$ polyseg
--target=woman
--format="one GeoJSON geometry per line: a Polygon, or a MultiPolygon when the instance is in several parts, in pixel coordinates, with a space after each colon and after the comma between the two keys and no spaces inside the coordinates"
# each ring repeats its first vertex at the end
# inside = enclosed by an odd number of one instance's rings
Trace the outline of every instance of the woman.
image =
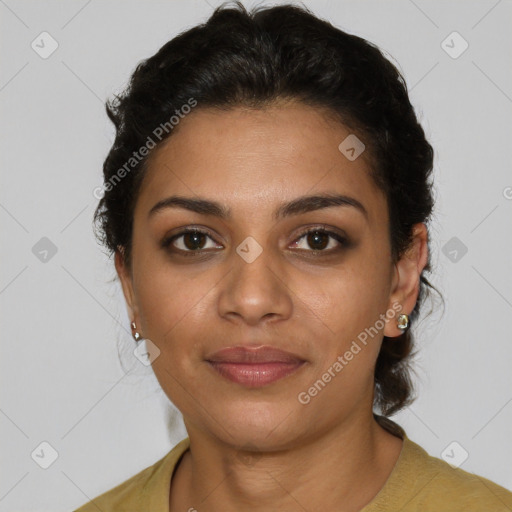
{"type": "Polygon", "coordinates": [[[179,35],[138,66],[125,93],[106,109],[118,132],[104,166],[105,192],[97,211],[101,239],[113,255],[130,314],[134,339],[151,363],[161,387],[183,415],[188,436],[157,463],[81,507],[78,512],[100,511],[335,511],[352,512],[401,511],[512,510],[512,493],[496,484],[433,457],[408,438],[403,428],[387,418],[411,402],[412,388],[407,368],[414,340],[409,329],[430,286],[424,274],[430,270],[427,226],[433,207],[431,175],[433,152],[411,106],[402,76],[373,44],[345,33],[299,7],[283,6],[247,11],[241,4],[217,9],[207,23],[179,35]]]}

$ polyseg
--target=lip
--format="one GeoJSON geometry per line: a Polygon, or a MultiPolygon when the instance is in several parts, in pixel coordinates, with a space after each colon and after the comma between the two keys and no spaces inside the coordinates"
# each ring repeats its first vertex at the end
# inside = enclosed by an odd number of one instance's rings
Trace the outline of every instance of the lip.
{"type": "Polygon", "coordinates": [[[294,354],[268,346],[262,346],[255,348],[236,346],[238,347],[229,347],[216,352],[210,356],[206,360],[212,368],[224,378],[247,387],[261,387],[277,381],[295,372],[305,364],[305,360],[294,354]]]}

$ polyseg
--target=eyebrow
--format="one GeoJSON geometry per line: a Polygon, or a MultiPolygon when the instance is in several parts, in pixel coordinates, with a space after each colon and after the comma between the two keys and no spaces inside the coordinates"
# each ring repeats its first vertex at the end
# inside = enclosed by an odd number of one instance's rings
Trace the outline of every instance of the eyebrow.
{"type": "MultiPolygon", "coordinates": [[[[273,217],[275,221],[283,218],[319,210],[332,207],[352,207],[356,209],[368,219],[368,213],[362,203],[354,198],[345,195],[331,194],[321,194],[300,197],[284,204],[280,205],[274,212],[273,217]]],[[[148,218],[168,208],[182,208],[199,214],[214,216],[226,220],[230,218],[231,214],[231,210],[225,206],[218,202],[205,199],[180,196],[174,195],[159,201],[149,211],[148,218]]]]}

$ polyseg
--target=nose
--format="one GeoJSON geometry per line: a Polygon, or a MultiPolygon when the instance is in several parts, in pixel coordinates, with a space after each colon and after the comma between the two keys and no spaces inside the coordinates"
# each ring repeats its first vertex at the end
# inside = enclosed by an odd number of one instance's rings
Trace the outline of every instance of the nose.
{"type": "Polygon", "coordinates": [[[220,316],[231,321],[237,321],[248,325],[255,326],[263,322],[274,322],[291,317],[293,306],[291,292],[286,284],[286,278],[277,261],[273,258],[270,250],[263,249],[260,255],[253,261],[244,259],[237,252],[233,251],[231,270],[222,282],[222,286],[218,299],[218,308],[220,316]]]}

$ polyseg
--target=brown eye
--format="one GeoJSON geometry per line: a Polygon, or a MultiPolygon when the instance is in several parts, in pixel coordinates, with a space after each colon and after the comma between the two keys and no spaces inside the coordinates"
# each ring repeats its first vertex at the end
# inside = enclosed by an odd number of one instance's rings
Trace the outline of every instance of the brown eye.
{"type": "Polygon", "coordinates": [[[187,249],[191,250],[195,250],[203,248],[206,239],[206,235],[202,233],[198,232],[190,232],[182,235],[183,240],[183,244],[187,249]]]}
{"type": "Polygon", "coordinates": [[[306,252],[321,252],[328,253],[349,246],[348,240],[339,234],[331,231],[327,231],[324,229],[316,228],[318,229],[310,229],[306,231],[294,242],[293,247],[306,252]]]}
{"type": "Polygon", "coordinates": [[[197,252],[208,249],[223,248],[222,246],[216,243],[208,233],[197,229],[190,230],[185,230],[169,238],[164,239],[162,242],[162,247],[170,250],[176,252],[190,253],[197,252]]]}
{"type": "Polygon", "coordinates": [[[323,232],[314,231],[309,233],[306,238],[307,242],[312,249],[317,250],[323,250],[328,245],[330,236],[323,232]]]}

